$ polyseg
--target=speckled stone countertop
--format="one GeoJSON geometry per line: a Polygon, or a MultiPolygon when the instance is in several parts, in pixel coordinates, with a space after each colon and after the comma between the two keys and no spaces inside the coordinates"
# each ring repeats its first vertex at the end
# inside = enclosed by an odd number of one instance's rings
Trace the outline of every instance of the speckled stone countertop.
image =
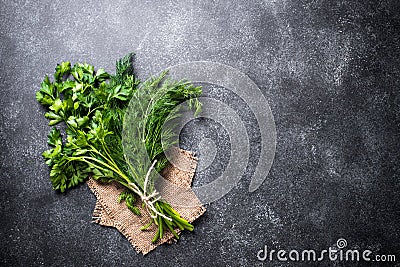
{"type": "MultiPolygon", "coordinates": [[[[309,262],[258,261],[257,254],[265,245],[270,249],[309,249],[322,250],[335,245],[339,237],[347,240],[347,248],[371,250],[375,254],[396,254],[400,262],[400,168],[400,30],[400,1],[292,0],[234,1],[10,1],[0,0],[0,213],[0,265],[5,266],[239,266],[320,266],[309,262]],[[275,160],[268,175],[258,191],[249,194],[248,187],[260,154],[259,139],[260,133],[253,115],[240,99],[225,88],[208,85],[204,87],[205,94],[225,102],[235,108],[246,127],[250,142],[250,160],[244,176],[230,192],[219,200],[207,205],[207,213],[196,221],[194,233],[184,233],[178,243],[159,247],[147,256],[137,255],[127,240],[118,231],[90,223],[95,199],[85,184],[63,195],[52,191],[48,178],[48,170],[40,155],[47,148],[46,137],[49,128],[34,94],[45,74],[52,74],[57,63],[63,61],[86,62],[114,73],[116,60],[130,51],[137,52],[135,65],[139,77],[143,79],[173,65],[198,60],[223,63],[243,72],[257,84],[267,100],[275,120],[277,137],[275,160]]],[[[201,151],[197,151],[201,138],[208,138],[218,144],[213,165],[196,173],[195,185],[209,183],[220,175],[229,159],[229,134],[211,120],[199,119],[188,126],[182,137],[182,147],[196,151],[201,161],[201,151]]],[[[325,261],[322,266],[369,266],[366,262],[325,261]]]]}

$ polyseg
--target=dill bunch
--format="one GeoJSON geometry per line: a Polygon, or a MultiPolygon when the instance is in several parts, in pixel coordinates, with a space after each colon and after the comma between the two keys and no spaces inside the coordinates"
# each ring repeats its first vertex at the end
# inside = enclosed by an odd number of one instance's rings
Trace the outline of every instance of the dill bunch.
{"type": "Polygon", "coordinates": [[[116,72],[113,76],[101,69],[95,71],[93,65],[77,63],[72,67],[69,61],[57,65],[53,83],[47,75],[36,95],[37,101],[49,109],[44,116],[50,120],[49,125],[52,126],[62,123],[66,126],[61,130],[53,127],[48,136],[48,144],[53,147],[42,154],[50,169],[50,179],[54,189],[62,192],[77,185],[90,176],[103,182],[115,181],[126,187],[126,191],[121,194],[116,201],[124,201],[129,209],[136,214],[140,214],[140,210],[134,205],[139,197],[152,218],[150,222],[141,228],[144,230],[154,223],[159,227],[153,239],[154,243],[163,236],[164,231],[168,229],[179,239],[174,229],[193,230],[193,226],[181,217],[167,202],[163,201],[153,186],[159,174],[168,162],[163,151],[174,144],[174,128],[163,129],[163,125],[179,116],[178,105],[187,100],[196,115],[201,109],[201,104],[197,99],[201,94],[201,87],[196,87],[187,81],[174,81],[166,78],[167,74],[165,71],[142,82],[135,78],[132,52],[116,62],[116,72]]]}

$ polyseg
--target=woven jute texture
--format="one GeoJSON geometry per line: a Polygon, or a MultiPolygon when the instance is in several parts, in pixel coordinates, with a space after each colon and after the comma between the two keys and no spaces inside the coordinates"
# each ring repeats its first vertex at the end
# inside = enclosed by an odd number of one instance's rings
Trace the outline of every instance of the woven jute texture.
{"type": "MultiPolygon", "coordinates": [[[[87,182],[88,186],[95,195],[97,200],[93,214],[94,222],[104,226],[114,227],[126,237],[135,248],[138,253],[146,254],[160,245],[164,243],[172,243],[174,236],[170,231],[165,231],[163,238],[155,243],[151,242],[157,230],[157,226],[153,224],[150,228],[144,231],[139,228],[146,224],[151,220],[148,211],[141,206],[141,200],[137,200],[136,206],[141,210],[141,215],[138,216],[132,213],[126,206],[124,202],[118,203],[117,199],[120,193],[125,190],[123,186],[115,182],[105,184],[89,178],[87,182]]],[[[161,174],[166,180],[182,188],[186,188],[192,194],[186,194],[187,200],[192,204],[189,208],[184,205],[172,205],[175,210],[187,221],[192,222],[203,214],[206,210],[205,208],[190,189],[192,181],[197,164],[197,160],[192,153],[178,148],[173,148],[175,160],[173,161],[181,163],[176,165],[184,167],[179,168],[174,165],[170,165],[165,168],[161,174]]],[[[178,234],[180,234],[179,229],[175,229],[178,234]]]]}

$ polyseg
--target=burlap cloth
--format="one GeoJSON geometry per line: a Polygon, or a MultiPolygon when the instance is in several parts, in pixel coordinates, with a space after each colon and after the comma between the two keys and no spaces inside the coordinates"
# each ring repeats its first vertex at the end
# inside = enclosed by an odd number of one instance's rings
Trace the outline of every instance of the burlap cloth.
{"type": "MultiPolygon", "coordinates": [[[[150,217],[146,209],[142,209],[142,200],[137,200],[137,204],[142,214],[138,216],[132,213],[126,206],[124,202],[118,203],[117,200],[119,194],[126,189],[116,182],[110,183],[101,183],[89,177],[87,182],[88,186],[95,195],[97,200],[93,214],[94,222],[104,226],[114,227],[124,235],[136,249],[137,253],[141,253],[146,254],[160,245],[164,243],[172,243],[174,236],[169,230],[165,231],[163,238],[155,243],[151,242],[157,230],[157,226],[153,224],[151,227],[144,231],[140,230],[140,227],[144,226],[150,221],[150,217]]],[[[179,166],[184,166],[184,168],[179,168],[173,165],[167,166],[161,174],[165,179],[181,187],[190,188],[197,164],[197,160],[192,153],[178,148],[173,148],[174,154],[176,158],[175,162],[180,162],[179,166]]],[[[203,214],[206,210],[194,194],[190,196],[190,202],[199,204],[192,207],[172,206],[187,221],[192,222],[203,214]]],[[[179,236],[181,230],[175,229],[179,236]]]]}

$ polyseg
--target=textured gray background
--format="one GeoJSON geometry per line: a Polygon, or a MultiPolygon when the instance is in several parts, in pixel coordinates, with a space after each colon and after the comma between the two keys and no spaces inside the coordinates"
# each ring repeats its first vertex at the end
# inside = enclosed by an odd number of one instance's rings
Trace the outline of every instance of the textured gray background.
{"type": "MultiPolygon", "coordinates": [[[[278,249],[327,249],[341,237],[346,238],[351,248],[369,249],[379,254],[396,254],[400,262],[400,187],[399,176],[400,78],[399,1],[340,1],[322,0],[306,1],[284,0],[203,2],[153,1],[30,1],[1,1],[0,6],[0,89],[0,180],[0,265],[81,266],[85,265],[198,266],[258,266],[256,254],[264,245],[278,249]],[[257,160],[259,131],[246,104],[223,88],[213,87],[205,88],[206,94],[228,102],[237,109],[249,132],[253,154],[245,175],[237,187],[222,199],[209,205],[207,213],[195,223],[194,233],[184,233],[178,244],[161,247],[146,257],[137,254],[126,239],[115,230],[90,224],[95,198],[85,185],[62,195],[51,190],[47,169],[40,155],[46,148],[47,121],[43,117],[44,110],[35,101],[34,94],[45,74],[52,74],[57,63],[66,60],[73,62],[84,61],[113,72],[115,60],[131,51],[138,53],[135,62],[140,79],[175,64],[196,60],[208,60],[230,65],[247,74],[260,88],[270,104],[277,127],[277,151],[271,171],[260,189],[253,194],[246,191],[257,160]]],[[[213,166],[197,174],[195,184],[203,184],[216,178],[228,160],[225,154],[229,149],[227,134],[211,120],[197,120],[189,126],[196,130],[195,138],[184,137],[182,146],[195,150],[199,139],[205,136],[219,142],[213,166]]],[[[274,261],[267,266],[302,266],[274,261]]],[[[347,266],[351,264],[325,262],[323,266],[347,266]]],[[[350,266],[366,266],[361,262],[350,266]]]]}

